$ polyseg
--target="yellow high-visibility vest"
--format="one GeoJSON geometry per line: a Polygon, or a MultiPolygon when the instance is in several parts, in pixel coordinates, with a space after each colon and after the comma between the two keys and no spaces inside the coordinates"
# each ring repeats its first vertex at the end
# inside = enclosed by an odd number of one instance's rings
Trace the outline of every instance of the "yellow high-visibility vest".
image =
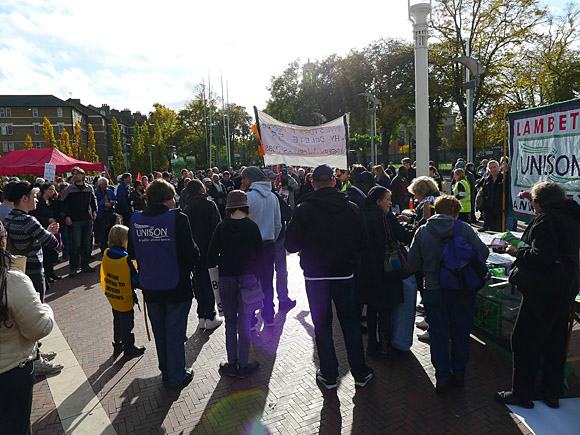
{"type": "Polygon", "coordinates": [[[459,189],[458,188],[459,184],[463,185],[467,195],[459,198],[462,207],[460,212],[465,213],[471,213],[471,197],[470,186],[467,180],[463,179],[456,183],[453,189],[453,193],[456,197],[459,193],[459,189]]]}
{"type": "Polygon", "coordinates": [[[131,273],[126,256],[116,259],[112,259],[107,255],[108,249],[104,251],[101,267],[101,284],[105,295],[114,310],[121,312],[127,312],[133,309],[133,294],[131,282],[131,273]]]}

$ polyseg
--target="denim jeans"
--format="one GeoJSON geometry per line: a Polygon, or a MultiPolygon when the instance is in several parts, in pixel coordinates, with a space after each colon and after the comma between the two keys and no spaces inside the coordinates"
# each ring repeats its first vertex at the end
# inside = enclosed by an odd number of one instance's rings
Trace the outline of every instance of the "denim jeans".
{"type": "Polygon", "coordinates": [[[259,278],[264,296],[262,312],[262,317],[265,322],[270,322],[274,320],[273,285],[274,268],[275,258],[275,243],[263,243],[264,253],[263,263],[260,268],[260,274],[259,278]]]}
{"type": "Polygon", "coordinates": [[[249,288],[257,285],[257,281],[254,275],[245,275],[243,276],[230,276],[220,277],[219,282],[219,289],[225,320],[226,347],[228,362],[233,364],[237,361],[241,367],[247,366],[248,362],[251,336],[250,325],[251,312],[245,313],[241,290],[243,288],[249,288]]]}
{"type": "Polygon", "coordinates": [[[464,374],[469,360],[469,339],[475,311],[476,294],[465,297],[455,297],[443,290],[425,290],[422,295],[427,321],[429,325],[431,360],[436,372],[436,379],[442,381],[448,380],[452,372],[456,374],[464,374]],[[451,339],[451,357],[449,353],[448,343],[449,335],[451,339]]]}
{"type": "Polygon", "coordinates": [[[169,385],[173,386],[179,384],[185,377],[186,364],[185,359],[185,349],[184,344],[187,339],[186,334],[188,317],[192,302],[191,300],[173,304],[155,303],[147,303],[148,314],[152,327],[158,356],[159,368],[162,373],[168,380],[169,385]]]}
{"type": "Polygon", "coordinates": [[[0,374],[0,402],[0,424],[1,432],[5,434],[32,434],[30,421],[34,383],[35,379],[33,361],[29,361],[22,368],[16,367],[4,373],[0,374]]]}
{"type": "Polygon", "coordinates": [[[276,291],[278,298],[278,302],[285,302],[289,299],[288,294],[288,276],[286,259],[287,253],[284,244],[285,239],[283,238],[275,242],[275,261],[276,283],[276,291]]]}
{"type": "Polygon", "coordinates": [[[338,376],[338,361],[336,356],[332,328],[333,320],[332,301],[335,307],[343,335],[352,375],[357,379],[365,375],[368,370],[365,362],[362,338],[355,297],[355,282],[353,278],[345,280],[326,280],[316,281],[306,280],[306,290],[315,332],[315,340],[320,363],[320,368],[324,377],[328,380],[335,380],[338,376]]]}
{"type": "Polygon", "coordinates": [[[194,282],[195,294],[197,301],[197,310],[198,318],[212,320],[216,317],[215,303],[215,299],[209,275],[207,262],[202,260],[196,264],[195,269],[194,282]]]}
{"type": "Polygon", "coordinates": [[[63,248],[62,253],[64,257],[69,256],[70,256],[71,250],[71,231],[69,226],[63,225],[60,227],[60,231],[63,244],[63,248]]]}
{"type": "Polygon", "coordinates": [[[403,280],[404,302],[394,307],[392,317],[392,346],[399,350],[406,351],[410,350],[413,343],[413,339],[417,293],[417,285],[415,275],[413,275],[403,280]]]}
{"type": "Polygon", "coordinates": [[[83,268],[89,266],[89,257],[91,253],[92,232],[93,224],[93,220],[84,220],[80,221],[74,221],[71,226],[72,234],[72,244],[70,260],[70,267],[72,271],[76,271],[79,266],[79,256],[80,258],[80,266],[83,268]]]}

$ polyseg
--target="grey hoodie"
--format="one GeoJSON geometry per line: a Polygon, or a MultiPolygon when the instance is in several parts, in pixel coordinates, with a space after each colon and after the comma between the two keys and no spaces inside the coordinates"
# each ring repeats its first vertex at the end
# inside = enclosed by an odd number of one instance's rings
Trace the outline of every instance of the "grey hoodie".
{"type": "MultiPolygon", "coordinates": [[[[441,256],[445,245],[453,236],[455,219],[449,216],[438,214],[428,219],[425,225],[421,226],[415,234],[409,252],[408,261],[415,269],[423,272],[425,277],[425,290],[435,290],[440,289],[439,277],[441,256]]],[[[466,241],[471,246],[480,254],[483,260],[486,260],[489,254],[489,249],[479,238],[469,224],[462,222],[462,226],[460,234],[466,241]]]]}
{"type": "Polygon", "coordinates": [[[276,241],[282,228],[280,207],[277,196],[271,190],[273,185],[268,181],[256,181],[251,184],[247,193],[250,214],[249,218],[257,224],[260,230],[263,241],[276,241]]]}

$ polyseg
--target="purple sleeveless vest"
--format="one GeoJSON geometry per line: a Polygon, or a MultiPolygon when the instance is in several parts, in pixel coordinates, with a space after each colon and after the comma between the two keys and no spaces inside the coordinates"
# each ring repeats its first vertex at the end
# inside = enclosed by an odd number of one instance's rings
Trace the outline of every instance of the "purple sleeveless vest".
{"type": "Polygon", "coordinates": [[[179,271],[175,241],[175,224],[178,211],[174,209],[157,216],[145,216],[139,211],[135,212],[131,218],[130,231],[138,266],[139,280],[142,288],[146,290],[173,290],[179,282],[179,271]]]}

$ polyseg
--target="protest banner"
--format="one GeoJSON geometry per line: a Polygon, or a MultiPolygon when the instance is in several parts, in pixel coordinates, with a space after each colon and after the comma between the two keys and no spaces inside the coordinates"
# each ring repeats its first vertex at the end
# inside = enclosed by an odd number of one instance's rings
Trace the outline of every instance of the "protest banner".
{"type": "Polygon", "coordinates": [[[44,165],[44,176],[43,178],[47,181],[55,182],[56,170],[56,164],[46,163],[44,165]]]}
{"type": "Polygon", "coordinates": [[[281,122],[267,114],[255,109],[257,126],[264,154],[264,165],[273,165],[280,164],[313,167],[323,164],[343,169],[347,168],[348,142],[349,114],[344,115],[334,120],[318,126],[298,126],[281,122]]]}
{"type": "Polygon", "coordinates": [[[510,130],[510,141],[511,203],[508,209],[510,216],[520,220],[529,221],[534,215],[530,201],[516,197],[520,192],[528,190],[537,182],[550,181],[560,184],[570,196],[580,203],[580,98],[547,106],[515,112],[509,114],[510,130]]]}

